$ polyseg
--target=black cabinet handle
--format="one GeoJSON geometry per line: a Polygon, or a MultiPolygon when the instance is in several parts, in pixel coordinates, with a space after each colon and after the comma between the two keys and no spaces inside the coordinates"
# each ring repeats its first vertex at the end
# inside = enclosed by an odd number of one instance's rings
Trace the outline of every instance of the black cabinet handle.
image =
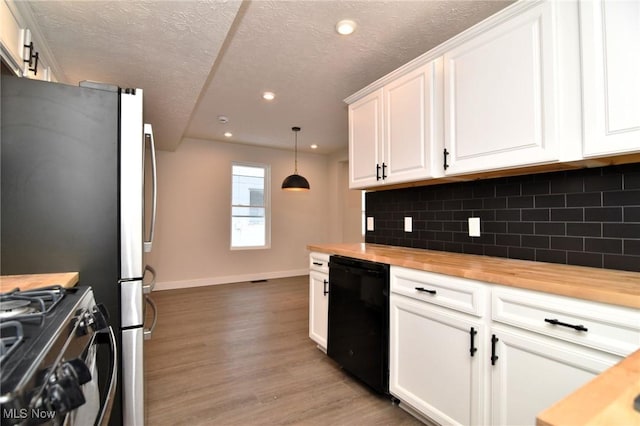
{"type": "Polygon", "coordinates": [[[582,325],[575,325],[567,323],[562,322],[556,319],[551,319],[545,318],[544,321],[553,325],[557,325],[566,327],[571,328],[577,331],[582,331],[587,333],[588,329],[582,325]]]}
{"type": "Polygon", "coordinates": [[[470,330],[470,354],[472,358],[477,350],[477,348],[475,348],[474,339],[477,334],[477,332],[474,327],[471,327],[470,330]]]}
{"type": "Polygon", "coordinates": [[[31,68],[33,64],[33,60],[34,56],[33,53],[34,47],[34,43],[32,42],[29,43],[31,44],[25,44],[24,47],[25,48],[29,50],[28,56],[27,54],[28,59],[23,59],[24,64],[25,63],[28,63],[30,68],[31,68]]]}
{"type": "Polygon", "coordinates": [[[495,365],[499,357],[496,354],[496,343],[500,340],[494,335],[492,335],[492,339],[491,340],[492,344],[491,355],[491,364],[492,366],[495,365]]]}
{"type": "Polygon", "coordinates": [[[316,262],[314,260],[313,264],[317,266],[322,266],[323,264],[324,263],[316,262]]]}
{"type": "Polygon", "coordinates": [[[33,68],[30,67],[29,70],[35,73],[33,74],[36,75],[37,75],[38,67],[39,56],[39,52],[36,52],[34,56],[35,62],[35,64],[33,68]]]}
{"type": "Polygon", "coordinates": [[[387,166],[383,161],[382,166],[382,178],[383,180],[387,178],[386,172],[385,171],[387,167],[387,166]]]}
{"type": "Polygon", "coordinates": [[[443,152],[444,162],[444,170],[447,170],[449,166],[447,163],[447,157],[449,154],[449,153],[445,147],[443,152]]]}
{"type": "Polygon", "coordinates": [[[381,166],[378,164],[376,164],[376,181],[379,181],[381,179],[380,176],[380,170],[381,166]]]}
{"type": "Polygon", "coordinates": [[[325,280],[323,282],[323,293],[325,296],[329,293],[328,286],[328,282],[329,281],[325,280]]]}
{"type": "Polygon", "coordinates": [[[29,50],[28,56],[27,54],[28,59],[23,59],[23,63],[28,63],[28,70],[34,72],[34,75],[37,75],[38,64],[39,58],[39,52],[34,52],[34,43],[30,42],[29,44],[25,44],[24,47],[29,50]],[[35,59],[35,64],[33,63],[35,59]]]}
{"type": "Polygon", "coordinates": [[[424,289],[426,288],[420,287],[415,287],[415,290],[428,293],[435,295],[436,294],[436,290],[424,289]]]}

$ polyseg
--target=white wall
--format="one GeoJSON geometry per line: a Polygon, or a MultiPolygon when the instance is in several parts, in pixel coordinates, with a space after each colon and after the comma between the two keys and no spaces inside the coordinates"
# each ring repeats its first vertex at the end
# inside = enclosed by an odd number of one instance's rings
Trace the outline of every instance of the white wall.
{"type": "MultiPolygon", "coordinates": [[[[281,181],[293,171],[293,152],[222,142],[185,139],[175,152],[160,151],[157,156],[159,189],[156,237],[152,253],[147,254],[146,261],[157,270],[157,289],[180,288],[306,274],[308,269],[308,257],[307,244],[333,242],[330,232],[332,218],[328,214],[331,185],[335,180],[330,174],[330,156],[302,153],[298,154],[298,172],[309,180],[311,188],[310,192],[287,192],[280,189],[281,181]],[[267,164],[271,165],[271,248],[263,250],[230,250],[231,161],[240,161],[267,164]]],[[[335,213],[334,219],[341,214],[335,213]]]]}
{"type": "Polygon", "coordinates": [[[330,242],[347,242],[352,243],[365,241],[361,231],[362,203],[362,190],[349,190],[349,177],[348,148],[329,156],[329,171],[330,199],[329,208],[327,211],[330,216],[330,242]]]}

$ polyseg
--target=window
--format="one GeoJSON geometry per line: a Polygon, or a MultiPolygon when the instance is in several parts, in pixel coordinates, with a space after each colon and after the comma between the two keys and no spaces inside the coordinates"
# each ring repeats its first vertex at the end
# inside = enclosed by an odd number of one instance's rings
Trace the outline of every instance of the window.
{"type": "Polygon", "coordinates": [[[269,248],[270,244],[269,193],[269,166],[238,163],[232,163],[232,194],[231,249],[265,248],[269,248]]]}

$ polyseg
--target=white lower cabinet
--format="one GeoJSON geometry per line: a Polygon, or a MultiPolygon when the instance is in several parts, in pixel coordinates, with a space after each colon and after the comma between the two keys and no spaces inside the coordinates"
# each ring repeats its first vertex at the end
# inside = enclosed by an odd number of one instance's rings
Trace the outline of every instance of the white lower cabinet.
{"type": "Polygon", "coordinates": [[[539,413],[578,388],[640,347],[640,310],[491,284],[433,273],[392,266],[390,277],[390,392],[404,404],[425,417],[442,425],[534,425],[539,413]]]}
{"type": "Polygon", "coordinates": [[[328,314],[328,292],[329,268],[328,270],[329,255],[320,253],[310,253],[310,260],[309,289],[309,337],[317,343],[320,348],[326,352],[327,344],[328,314]]]}
{"type": "Polygon", "coordinates": [[[477,351],[478,342],[486,339],[483,325],[460,314],[433,309],[428,303],[391,293],[390,302],[390,376],[389,381],[390,393],[426,416],[441,424],[480,424],[481,413],[482,354],[477,351]]]}
{"type": "Polygon", "coordinates": [[[392,266],[390,272],[390,372],[389,383],[390,393],[423,415],[440,424],[482,424],[484,409],[482,388],[484,381],[483,368],[486,351],[478,350],[480,342],[486,341],[485,325],[481,319],[485,308],[485,285],[473,281],[427,272],[392,266]]]}
{"type": "Polygon", "coordinates": [[[490,357],[491,363],[491,425],[535,425],[537,414],[569,394],[620,360],[618,356],[569,344],[556,339],[513,330],[500,326],[492,327],[489,339],[492,349],[490,357]]]}

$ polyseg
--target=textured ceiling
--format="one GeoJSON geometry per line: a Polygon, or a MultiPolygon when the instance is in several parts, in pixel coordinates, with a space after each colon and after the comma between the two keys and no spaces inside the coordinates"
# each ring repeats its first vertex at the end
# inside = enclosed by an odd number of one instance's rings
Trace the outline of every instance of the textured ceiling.
{"type": "Polygon", "coordinates": [[[233,133],[232,142],[292,149],[293,143],[292,126],[300,126],[299,147],[305,151],[312,142],[319,145],[318,152],[329,153],[347,146],[347,109],[342,100],[375,80],[508,5],[510,1],[435,1],[431,0],[355,1],[328,1],[324,0],[270,1],[258,0],[253,2],[219,1],[29,1],[39,26],[64,74],[60,80],[75,84],[81,80],[96,80],[145,89],[145,117],[153,123],[159,147],[174,150],[184,137],[212,140],[229,140],[222,135],[226,130],[233,133]],[[354,34],[347,37],[335,33],[335,23],[342,19],[352,19],[359,24],[354,34]],[[260,98],[264,90],[276,92],[276,99],[269,103],[260,98]],[[226,115],[230,121],[226,124],[218,123],[217,115],[226,115]]]}
{"type": "Polygon", "coordinates": [[[60,81],[76,85],[83,79],[116,84],[122,87],[134,87],[144,89],[145,119],[153,124],[156,143],[161,149],[172,150],[177,147],[200,93],[240,6],[241,1],[196,2],[192,1],[62,1],[28,1],[38,25],[64,75],[57,77],[60,81]]]}

